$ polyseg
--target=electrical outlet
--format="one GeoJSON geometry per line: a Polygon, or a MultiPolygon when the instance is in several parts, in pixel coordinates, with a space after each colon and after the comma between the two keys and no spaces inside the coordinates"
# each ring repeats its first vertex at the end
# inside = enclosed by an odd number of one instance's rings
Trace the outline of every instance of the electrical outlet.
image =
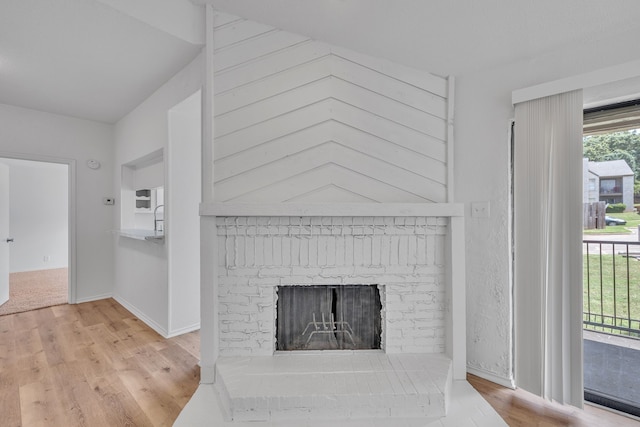
{"type": "Polygon", "coordinates": [[[43,258],[43,260],[45,263],[50,261],[50,255],[45,255],[43,258]]]}
{"type": "Polygon", "coordinates": [[[488,218],[490,215],[490,205],[488,201],[484,202],[471,202],[471,216],[478,218],[488,218]]]}
{"type": "Polygon", "coordinates": [[[103,201],[104,205],[114,205],[115,203],[115,198],[110,197],[106,197],[102,199],[104,200],[103,201]]]}

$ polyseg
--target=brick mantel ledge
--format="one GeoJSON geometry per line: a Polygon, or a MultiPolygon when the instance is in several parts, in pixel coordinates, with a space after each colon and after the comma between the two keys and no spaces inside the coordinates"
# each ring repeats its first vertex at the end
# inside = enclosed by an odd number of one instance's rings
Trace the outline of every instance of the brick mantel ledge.
{"type": "Polygon", "coordinates": [[[264,216],[268,217],[283,216],[303,216],[308,217],[329,216],[400,217],[404,216],[411,217],[464,217],[464,204],[460,203],[336,203],[332,204],[326,203],[273,203],[267,204],[217,203],[213,203],[201,203],[200,208],[200,216],[264,216]]]}

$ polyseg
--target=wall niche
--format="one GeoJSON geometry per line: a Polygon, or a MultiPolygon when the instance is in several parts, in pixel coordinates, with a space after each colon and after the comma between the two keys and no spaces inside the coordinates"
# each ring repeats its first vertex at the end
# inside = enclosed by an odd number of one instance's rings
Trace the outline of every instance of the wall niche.
{"type": "Polygon", "coordinates": [[[120,231],[122,235],[145,240],[164,238],[164,205],[165,171],[163,150],[161,149],[122,165],[121,170],[122,175],[120,201],[121,199],[121,222],[120,231]]]}

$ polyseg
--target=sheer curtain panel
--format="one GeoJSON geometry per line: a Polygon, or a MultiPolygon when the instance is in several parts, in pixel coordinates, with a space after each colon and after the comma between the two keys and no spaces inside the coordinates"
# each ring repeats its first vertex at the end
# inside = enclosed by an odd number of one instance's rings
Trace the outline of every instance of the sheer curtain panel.
{"type": "Polygon", "coordinates": [[[582,337],[582,132],[582,90],[518,103],[515,108],[514,175],[514,276],[515,374],[517,386],[548,399],[579,407],[583,404],[582,337]]]}

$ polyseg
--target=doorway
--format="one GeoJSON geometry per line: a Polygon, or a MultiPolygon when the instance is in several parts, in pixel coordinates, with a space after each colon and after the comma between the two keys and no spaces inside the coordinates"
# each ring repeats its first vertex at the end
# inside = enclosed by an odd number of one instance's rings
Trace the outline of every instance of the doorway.
{"type": "Polygon", "coordinates": [[[68,303],[71,295],[70,276],[70,211],[69,207],[70,185],[70,164],[65,162],[37,160],[14,157],[1,157],[0,162],[8,168],[9,234],[8,253],[9,301],[0,307],[0,314],[11,314],[56,305],[68,303]]]}
{"type": "Polygon", "coordinates": [[[585,217],[583,244],[584,286],[584,396],[586,401],[640,417],[640,385],[636,382],[640,368],[640,266],[640,239],[638,235],[640,220],[638,209],[640,182],[640,99],[632,100],[588,108],[584,112],[584,180],[583,189],[585,205],[597,203],[603,205],[604,217],[594,225],[593,221],[587,222],[585,217]]]}

